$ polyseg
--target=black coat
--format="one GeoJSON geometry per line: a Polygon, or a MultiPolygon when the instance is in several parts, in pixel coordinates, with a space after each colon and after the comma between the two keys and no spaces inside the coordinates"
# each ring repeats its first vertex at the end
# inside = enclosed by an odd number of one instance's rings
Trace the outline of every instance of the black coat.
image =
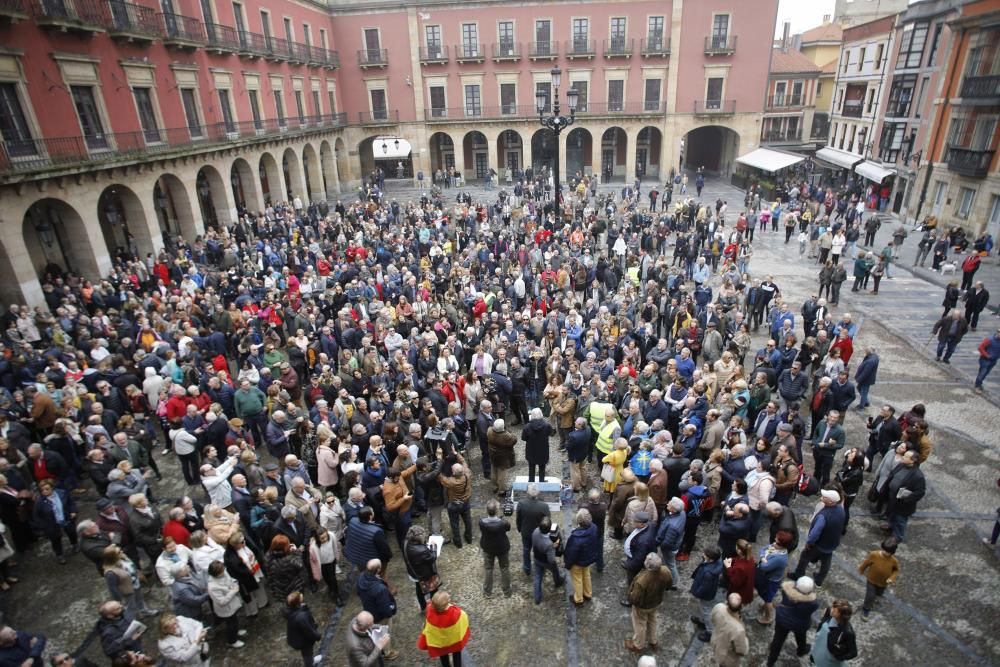
{"type": "Polygon", "coordinates": [[[525,453],[528,463],[543,465],[547,464],[549,459],[549,437],[552,431],[552,425],[545,419],[531,419],[523,429],[522,438],[526,443],[525,453]]]}
{"type": "Polygon", "coordinates": [[[655,525],[647,525],[644,529],[635,536],[630,543],[631,557],[626,557],[625,562],[625,568],[627,571],[637,573],[644,567],[645,560],[647,555],[655,551],[657,547],[656,541],[657,531],[655,525]]]}
{"type": "Polygon", "coordinates": [[[62,504],[64,523],[60,524],[57,522],[52,501],[41,496],[35,504],[33,512],[33,520],[35,529],[50,539],[54,539],[62,535],[62,525],[73,525],[73,519],[69,516],[75,514],[77,510],[75,500],[64,490],[56,488],[52,493],[58,497],[62,504]]]}
{"type": "Polygon", "coordinates": [[[425,581],[430,579],[437,574],[436,561],[436,555],[434,549],[425,544],[407,541],[403,553],[408,575],[419,581],[425,581]]]}
{"type": "Polygon", "coordinates": [[[550,515],[550,511],[548,505],[544,502],[540,500],[534,500],[529,498],[518,502],[516,517],[516,525],[518,530],[524,539],[530,539],[532,533],[538,526],[542,518],[550,515]]]}
{"type": "Polygon", "coordinates": [[[286,607],[285,611],[286,619],[286,632],[287,642],[290,647],[300,651],[311,647],[322,638],[316,622],[307,606],[303,603],[299,607],[292,609],[286,607]]]}
{"type": "Polygon", "coordinates": [[[485,555],[496,556],[501,556],[509,553],[511,546],[508,536],[511,526],[507,519],[500,517],[484,517],[479,520],[479,526],[481,533],[480,546],[485,555]]]}

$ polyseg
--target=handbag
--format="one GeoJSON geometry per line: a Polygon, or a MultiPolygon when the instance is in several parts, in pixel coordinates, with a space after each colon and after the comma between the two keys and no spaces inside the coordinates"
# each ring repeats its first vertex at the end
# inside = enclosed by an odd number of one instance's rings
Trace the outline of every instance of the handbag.
{"type": "Polygon", "coordinates": [[[433,594],[439,589],[441,584],[439,575],[436,573],[428,579],[419,581],[419,583],[421,590],[424,594],[433,594]]]}
{"type": "Polygon", "coordinates": [[[601,471],[601,479],[606,482],[610,483],[614,482],[616,475],[615,467],[610,464],[605,463],[601,471]]]}

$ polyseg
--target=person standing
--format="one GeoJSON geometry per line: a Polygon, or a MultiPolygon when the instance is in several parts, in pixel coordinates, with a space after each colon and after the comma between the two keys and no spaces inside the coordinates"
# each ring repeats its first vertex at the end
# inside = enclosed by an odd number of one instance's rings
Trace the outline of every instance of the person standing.
{"type": "Polygon", "coordinates": [[[800,658],[810,653],[810,647],[807,641],[807,633],[811,625],[812,614],[818,609],[814,582],[811,578],[803,576],[793,581],[786,581],[781,585],[782,599],[776,610],[774,635],[770,644],[766,665],[772,667],[777,661],[789,633],[794,634],[797,646],[796,655],[800,658]]]}
{"type": "Polygon", "coordinates": [[[702,561],[697,567],[692,575],[691,593],[698,605],[699,609],[698,615],[692,615],[690,619],[700,630],[696,636],[703,642],[709,642],[712,636],[714,625],[710,614],[714,608],[724,567],[721,558],[721,552],[717,546],[709,546],[704,550],[702,561]]]}
{"type": "Polygon", "coordinates": [[[826,419],[815,426],[813,441],[814,475],[822,486],[829,481],[836,452],[845,446],[846,433],[839,422],[840,414],[837,410],[831,410],[826,414],[826,419]]]}
{"type": "Polygon", "coordinates": [[[680,578],[676,563],[676,558],[683,542],[686,523],[686,518],[684,501],[678,497],[674,497],[667,503],[665,515],[659,525],[657,533],[657,541],[663,560],[664,565],[669,569],[673,581],[677,582],[680,578]]]}
{"type": "Polygon", "coordinates": [[[505,423],[503,419],[496,419],[488,431],[487,437],[489,456],[492,467],[490,480],[493,482],[494,492],[501,497],[507,489],[506,478],[507,471],[515,466],[515,453],[514,448],[517,443],[517,437],[505,428],[505,423]]]}
{"type": "Polygon", "coordinates": [[[542,600],[542,590],[545,572],[551,571],[555,588],[561,588],[566,581],[559,571],[557,558],[562,549],[561,540],[557,532],[553,533],[550,517],[544,516],[531,535],[531,544],[534,569],[534,601],[537,606],[542,600]]]}
{"type": "MultiPolygon", "coordinates": [[[[549,438],[552,432],[552,426],[544,417],[541,409],[536,407],[529,412],[529,421],[522,430],[522,439],[525,443],[525,454],[528,464],[528,483],[535,482],[536,467],[538,472],[538,481],[545,482],[545,468],[549,459],[549,438]]],[[[500,489],[501,493],[506,489],[500,489]]]]}
{"type": "Polygon", "coordinates": [[[864,349],[864,356],[855,372],[855,384],[859,398],[857,409],[862,411],[870,405],[868,395],[871,388],[875,383],[877,378],[877,373],[880,359],[873,346],[867,345],[864,349]]]}
{"type": "Polygon", "coordinates": [[[240,596],[240,584],[228,574],[222,561],[213,561],[208,569],[207,590],[211,600],[213,612],[216,618],[225,622],[227,642],[230,648],[241,648],[246,644],[239,638],[246,635],[248,631],[239,629],[239,618],[237,614],[244,604],[240,596]]]}
{"type": "Polygon", "coordinates": [[[511,546],[508,536],[511,527],[509,521],[500,515],[500,505],[496,499],[490,499],[486,505],[487,515],[479,520],[479,526],[481,534],[480,545],[483,555],[485,573],[484,582],[484,593],[487,598],[491,597],[493,586],[494,562],[499,565],[501,577],[501,586],[506,597],[510,597],[512,593],[509,562],[509,554],[511,546]]]}
{"type": "MultiPolygon", "coordinates": [[[[936,322],[932,330],[932,335],[937,334],[938,343],[935,360],[950,365],[950,359],[956,347],[969,329],[969,322],[963,317],[957,308],[952,310],[948,316],[943,317],[936,322]]],[[[969,313],[967,303],[967,314],[969,313]]]]}
{"type": "Polygon", "coordinates": [[[720,667],[739,667],[742,659],[749,651],[749,644],[745,626],[741,617],[743,601],[738,593],[730,593],[724,602],[717,603],[712,611],[712,619],[715,629],[710,642],[715,660],[720,667]]]}
{"type": "Polygon", "coordinates": [[[586,502],[580,503],[580,508],[587,509],[592,518],[592,522],[597,530],[597,542],[598,548],[596,566],[599,573],[603,572],[604,568],[604,555],[603,550],[606,520],[608,507],[606,502],[602,498],[601,491],[595,488],[590,490],[588,493],[586,502]]]}
{"type": "Polygon", "coordinates": [[[857,657],[857,644],[855,634],[849,622],[854,612],[849,602],[841,599],[835,599],[827,610],[818,626],[810,654],[811,663],[819,667],[846,667],[849,661],[857,657]]]}
{"type": "Polygon", "coordinates": [[[569,570],[573,585],[573,595],[574,603],[579,606],[592,597],[591,574],[590,567],[598,561],[598,551],[602,548],[598,541],[598,532],[589,511],[585,509],[579,509],[576,514],[577,527],[572,531],[566,542],[564,553],[564,565],[569,570]]]}
{"type": "Polygon", "coordinates": [[[917,504],[926,494],[926,483],[924,473],[919,467],[919,451],[909,450],[903,454],[901,464],[893,468],[885,485],[887,497],[887,522],[880,525],[884,531],[891,531],[898,543],[904,540],[906,528],[910,517],[915,513],[917,504]]]}
{"type": "Polygon", "coordinates": [[[347,632],[347,652],[348,667],[371,667],[382,664],[382,652],[392,640],[388,632],[381,635],[378,640],[373,639],[371,631],[374,625],[374,620],[370,612],[362,611],[353,619],[347,632]]]}
{"type": "Polygon", "coordinates": [[[820,492],[822,507],[812,519],[806,540],[806,546],[800,557],[792,578],[799,579],[805,575],[809,564],[820,561],[820,569],[814,584],[822,586],[830,568],[833,554],[839,545],[842,538],[846,512],[841,504],[841,496],[837,491],[825,489],[820,492]]]}
{"type": "Polygon", "coordinates": [[[48,538],[59,563],[65,565],[66,561],[63,550],[62,535],[66,534],[75,552],[78,542],[78,538],[74,521],[77,515],[76,503],[72,495],[61,488],[57,488],[54,482],[49,479],[44,479],[38,484],[39,494],[39,499],[35,504],[33,510],[33,520],[35,528],[48,538]]]}
{"type": "Polygon", "coordinates": [[[539,499],[539,491],[536,484],[529,484],[526,491],[527,499],[517,502],[516,526],[521,536],[522,542],[522,569],[525,575],[531,575],[531,559],[532,535],[543,519],[550,516],[550,511],[547,504],[539,499]]]}
{"type": "Polygon", "coordinates": [[[456,605],[451,604],[450,595],[444,591],[438,591],[432,597],[431,604],[426,607],[425,624],[417,642],[417,648],[426,652],[430,658],[439,658],[442,667],[462,667],[461,653],[471,637],[467,613],[456,605]]]}
{"type": "Polygon", "coordinates": [[[645,556],[642,571],[635,576],[628,589],[628,598],[631,608],[631,616],[633,636],[623,641],[625,648],[634,653],[642,653],[647,647],[654,652],[658,650],[657,631],[657,611],[662,604],[665,593],[673,587],[673,579],[668,568],[664,566],[659,555],[654,551],[645,556]]]}
{"type": "Polygon", "coordinates": [[[568,435],[566,441],[566,454],[569,461],[571,481],[574,492],[583,492],[589,485],[589,478],[586,461],[587,456],[590,450],[590,439],[591,431],[584,417],[577,417],[573,429],[568,435]]]}
{"type": "Polygon", "coordinates": [[[900,570],[898,561],[894,554],[897,550],[898,542],[893,538],[886,538],[881,544],[879,549],[869,552],[858,568],[858,573],[866,577],[866,590],[862,616],[863,620],[867,621],[878,597],[882,597],[887,587],[894,584],[898,578],[900,570]]]}
{"type": "Polygon", "coordinates": [[[983,393],[982,385],[986,378],[992,370],[1000,357],[1000,328],[993,336],[984,338],[977,350],[979,354],[979,370],[976,377],[973,390],[977,393],[983,393]]]}
{"type": "MultiPolygon", "coordinates": [[[[445,489],[447,504],[446,506],[452,533],[452,541],[457,548],[461,548],[463,544],[460,528],[460,518],[464,526],[464,536],[466,544],[472,542],[472,527],[470,503],[472,490],[471,473],[462,455],[456,455],[458,462],[452,465],[452,475],[448,477],[439,474],[437,480],[445,489]]],[[[443,459],[443,455],[440,451],[437,455],[439,460],[443,459]]]]}
{"type": "Polygon", "coordinates": [[[290,647],[300,652],[304,667],[311,667],[322,662],[322,655],[317,656],[313,655],[315,643],[322,639],[322,635],[310,610],[307,606],[301,592],[295,591],[288,595],[285,608],[287,642],[290,647]]]}

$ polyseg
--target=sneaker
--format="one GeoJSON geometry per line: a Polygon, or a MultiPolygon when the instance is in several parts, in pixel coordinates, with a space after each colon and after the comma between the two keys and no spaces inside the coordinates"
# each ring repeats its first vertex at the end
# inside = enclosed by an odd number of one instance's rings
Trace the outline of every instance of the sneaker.
{"type": "Polygon", "coordinates": [[[161,455],[164,456],[165,456],[171,453],[171,449],[167,448],[165,448],[161,451],[161,455]]]}
{"type": "Polygon", "coordinates": [[[678,553],[676,556],[675,560],[679,562],[684,562],[689,561],[690,557],[691,556],[687,553],[678,553]]]}
{"type": "Polygon", "coordinates": [[[322,664],[323,659],[323,655],[315,655],[313,659],[313,663],[314,665],[318,665],[322,664]]]}
{"type": "Polygon", "coordinates": [[[697,633],[697,638],[701,641],[708,644],[711,640],[712,634],[706,630],[702,630],[697,633]]]}
{"type": "Polygon", "coordinates": [[[238,640],[236,641],[227,645],[231,648],[236,649],[237,649],[241,648],[245,646],[245,642],[238,640]]]}
{"type": "Polygon", "coordinates": [[[862,620],[864,621],[868,621],[870,617],[870,611],[868,610],[863,610],[862,613],[862,620]]]}
{"type": "Polygon", "coordinates": [[[238,633],[238,637],[243,637],[247,635],[248,631],[245,629],[239,629],[237,635],[238,633]]]}

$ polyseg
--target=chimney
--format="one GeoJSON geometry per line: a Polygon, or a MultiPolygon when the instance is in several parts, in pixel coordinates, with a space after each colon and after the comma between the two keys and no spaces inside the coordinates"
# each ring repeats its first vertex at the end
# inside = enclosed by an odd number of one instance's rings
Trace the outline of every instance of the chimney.
{"type": "Polygon", "coordinates": [[[782,50],[787,52],[790,42],[790,22],[786,21],[783,25],[782,50]]]}
{"type": "Polygon", "coordinates": [[[824,16],[823,14],[823,20],[822,22],[825,26],[825,24],[829,24],[831,21],[831,15],[829,14],[825,14],[824,16]]]}

